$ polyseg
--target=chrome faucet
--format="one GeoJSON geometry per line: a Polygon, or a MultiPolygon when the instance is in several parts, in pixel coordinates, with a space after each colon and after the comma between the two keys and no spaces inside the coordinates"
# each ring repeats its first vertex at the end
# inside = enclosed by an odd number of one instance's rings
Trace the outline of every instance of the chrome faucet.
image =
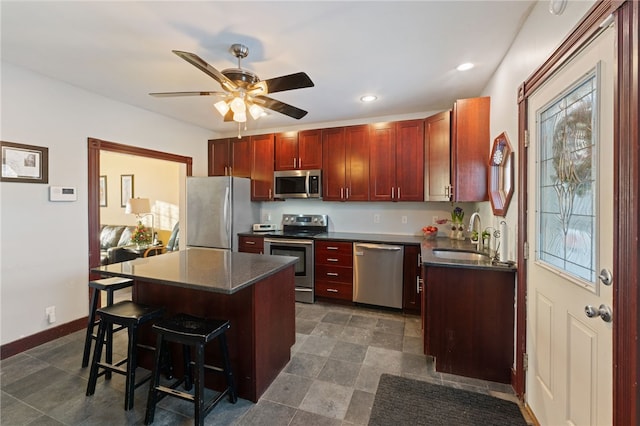
{"type": "Polygon", "coordinates": [[[478,251],[482,251],[483,249],[482,229],[481,220],[480,216],[478,212],[474,212],[470,217],[469,226],[469,232],[473,233],[475,224],[477,218],[477,242],[473,244],[477,244],[478,251]]]}

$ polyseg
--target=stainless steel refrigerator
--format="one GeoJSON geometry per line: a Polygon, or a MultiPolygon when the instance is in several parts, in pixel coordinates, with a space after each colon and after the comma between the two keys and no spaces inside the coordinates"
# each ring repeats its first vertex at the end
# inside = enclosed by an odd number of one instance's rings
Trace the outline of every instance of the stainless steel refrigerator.
{"type": "Polygon", "coordinates": [[[238,232],[249,232],[252,228],[252,224],[259,222],[259,204],[251,202],[251,190],[250,179],[246,178],[224,176],[214,177],[187,177],[186,184],[186,247],[200,247],[226,249],[238,251],[238,232]]]}

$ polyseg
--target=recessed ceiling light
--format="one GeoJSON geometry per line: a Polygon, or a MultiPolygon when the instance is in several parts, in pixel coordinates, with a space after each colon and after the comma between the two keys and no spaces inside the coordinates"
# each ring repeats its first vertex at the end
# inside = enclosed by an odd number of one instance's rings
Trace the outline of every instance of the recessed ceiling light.
{"type": "Polygon", "coordinates": [[[364,96],[363,96],[359,99],[363,102],[372,102],[376,100],[377,100],[377,96],[373,95],[366,95],[364,96]]]}
{"type": "Polygon", "coordinates": [[[462,63],[464,64],[460,64],[457,68],[458,71],[464,71],[472,69],[474,66],[474,64],[472,63],[462,63]]]}

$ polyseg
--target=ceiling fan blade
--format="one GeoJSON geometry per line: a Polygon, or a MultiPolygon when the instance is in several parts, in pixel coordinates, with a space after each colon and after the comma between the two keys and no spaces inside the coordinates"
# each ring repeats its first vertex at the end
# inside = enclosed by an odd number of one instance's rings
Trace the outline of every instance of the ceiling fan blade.
{"type": "Polygon", "coordinates": [[[149,93],[149,95],[156,97],[170,97],[191,96],[223,96],[225,97],[229,95],[225,92],[211,91],[190,91],[186,92],[161,92],[149,93]]]}
{"type": "Polygon", "coordinates": [[[193,53],[175,50],[172,50],[173,53],[182,58],[210,76],[220,83],[222,87],[231,90],[237,90],[238,86],[232,81],[225,76],[219,71],[198,56],[193,53]]]}
{"type": "Polygon", "coordinates": [[[309,87],[314,87],[314,84],[306,73],[302,72],[269,79],[256,83],[258,85],[266,85],[267,93],[272,93],[309,87]]]}
{"type": "Polygon", "coordinates": [[[293,106],[277,100],[264,96],[255,96],[253,99],[255,103],[259,104],[267,108],[296,119],[300,119],[304,117],[308,112],[293,106]]]}

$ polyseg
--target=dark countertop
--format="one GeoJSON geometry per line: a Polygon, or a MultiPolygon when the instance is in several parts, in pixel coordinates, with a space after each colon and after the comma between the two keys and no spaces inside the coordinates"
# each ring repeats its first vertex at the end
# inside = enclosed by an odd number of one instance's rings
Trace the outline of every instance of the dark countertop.
{"type": "MultiPolygon", "coordinates": [[[[511,271],[517,271],[516,265],[496,264],[492,264],[490,260],[482,261],[458,260],[441,258],[434,255],[432,251],[433,248],[439,248],[476,251],[477,247],[472,244],[470,240],[453,240],[446,237],[439,237],[434,240],[427,240],[421,236],[409,235],[365,233],[329,232],[307,237],[310,239],[321,241],[322,240],[339,240],[353,242],[364,242],[389,244],[420,245],[423,264],[430,266],[457,267],[479,269],[485,269],[511,271]]],[[[267,233],[263,232],[244,232],[237,234],[243,236],[268,237],[267,233]]]]}
{"type": "Polygon", "coordinates": [[[206,291],[228,294],[232,294],[265,278],[297,262],[297,257],[281,256],[269,256],[247,253],[232,252],[227,250],[195,248],[191,248],[175,252],[92,268],[92,271],[107,276],[123,277],[169,285],[206,291]]]}

